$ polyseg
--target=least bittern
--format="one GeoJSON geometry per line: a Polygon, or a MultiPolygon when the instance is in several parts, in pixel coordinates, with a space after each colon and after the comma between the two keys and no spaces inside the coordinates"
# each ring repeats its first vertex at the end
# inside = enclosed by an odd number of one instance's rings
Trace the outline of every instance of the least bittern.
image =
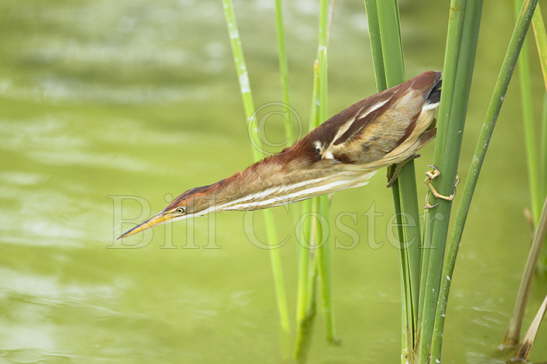
{"type": "Polygon", "coordinates": [[[278,206],[342,190],[366,185],[379,168],[399,164],[415,157],[418,150],[435,135],[434,114],[439,103],[441,88],[441,73],[429,71],[403,83],[357,102],[325,122],[290,147],[250,166],[232,176],[212,184],[191,189],[178,196],[158,214],[122,234],[119,238],[126,237],[165,222],[200,216],[216,211],[235,210],[254,210],[278,206]]]}

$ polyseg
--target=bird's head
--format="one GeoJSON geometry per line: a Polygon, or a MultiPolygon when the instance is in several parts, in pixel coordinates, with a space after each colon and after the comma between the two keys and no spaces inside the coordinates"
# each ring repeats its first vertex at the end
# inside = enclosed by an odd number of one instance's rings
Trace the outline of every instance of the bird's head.
{"type": "Polygon", "coordinates": [[[218,204],[215,200],[214,190],[211,185],[191,189],[181,194],[176,198],[160,212],[138,225],[132,228],[121,235],[117,239],[125,238],[157,225],[168,222],[180,220],[204,215],[213,211],[218,204]]]}

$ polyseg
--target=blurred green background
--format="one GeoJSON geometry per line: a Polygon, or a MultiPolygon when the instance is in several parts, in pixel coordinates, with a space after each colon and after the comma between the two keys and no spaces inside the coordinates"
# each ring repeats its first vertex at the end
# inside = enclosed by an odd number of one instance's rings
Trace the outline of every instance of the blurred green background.
{"type": "MultiPolygon", "coordinates": [[[[137,196],[148,201],[151,212],[162,209],[168,199],[189,188],[213,182],[246,167],[252,159],[220,1],[175,0],[150,1],[138,0],[1,0],[0,13],[0,363],[280,363],[282,350],[268,252],[249,241],[243,213],[223,213],[216,216],[214,241],[208,233],[210,219],[196,220],[194,231],[184,223],[165,225],[120,246],[112,242],[120,228],[113,217],[122,196],[137,196]]],[[[446,363],[503,363],[495,351],[505,332],[531,236],[522,211],[529,205],[518,89],[514,81],[504,106],[472,208],[457,267],[449,308],[445,341],[446,363]]],[[[343,229],[335,228],[331,240],[337,244],[333,257],[336,321],[342,347],[329,347],[324,343],[322,321],[319,317],[310,357],[310,363],[392,363],[400,360],[399,252],[391,242],[392,200],[382,171],[368,187],[336,194],[332,214],[352,213],[342,221],[359,233],[356,241],[343,229]],[[374,207],[379,215],[372,219],[369,208],[374,207]]],[[[361,1],[337,1],[329,49],[329,108],[332,114],[375,91],[367,27],[361,1]]],[[[513,1],[486,1],[463,153],[462,179],[466,169],[513,23],[513,1]]],[[[275,35],[273,1],[235,1],[235,5],[257,106],[280,101],[275,35]]],[[[428,69],[442,69],[448,1],[400,1],[402,28],[408,78],[428,69]]],[[[311,0],[287,2],[286,14],[292,105],[306,125],[310,101],[312,64],[316,47],[317,4],[311,0]]],[[[284,208],[274,209],[284,241],[282,249],[292,309],[295,303],[296,273],[295,226],[284,208]]],[[[148,212],[130,197],[123,201],[123,216],[135,223],[148,212]]],[[[271,118],[265,129],[268,140],[283,141],[281,120],[271,118]]],[[[529,306],[536,310],[545,292],[545,280],[534,285],[529,306]]],[[[417,163],[418,176],[426,170],[434,148],[427,145],[417,163]]],[[[537,106],[543,94],[538,66],[533,63],[537,106]]],[[[530,357],[536,361],[547,358],[547,346],[538,344],[530,357]]],[[[255,213],[256,238],[264,239],[261,214],[255,213]]],[[[547,342],[547,330],[541,330],[537,343],[547,342]]],[[[419,182],[420,199],[425,187],[419,182]]]]}

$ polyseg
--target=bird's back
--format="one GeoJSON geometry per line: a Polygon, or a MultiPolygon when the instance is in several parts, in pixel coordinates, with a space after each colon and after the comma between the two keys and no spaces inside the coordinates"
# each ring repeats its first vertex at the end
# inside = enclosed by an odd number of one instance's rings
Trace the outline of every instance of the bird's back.
{"type": "Polygon", "coordinates": [[[433,118],[433,114],[428,112],[426,120],[420,120],[424,107],[429,112],[428,105],[438,103],[441,73],[429,71],[401,84],[359,101],[329,119],[312,131],[293,146],[282,152],[286,158],[294,157],[303,158],[312,164],[325,160],[346,164],[363,165],[379,161],[394,150],[412,136],[415,131],[423,133],[425,129],[416,130],[418,122],[430,124],[433,118]]]}

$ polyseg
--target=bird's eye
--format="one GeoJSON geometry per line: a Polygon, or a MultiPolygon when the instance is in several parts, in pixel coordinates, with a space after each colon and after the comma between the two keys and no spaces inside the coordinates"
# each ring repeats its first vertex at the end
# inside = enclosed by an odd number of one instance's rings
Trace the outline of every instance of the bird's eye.
{"type": "Polygon", "coordinates": [[[185,208],[183,207],[178,207],[176,210],[176,212],[182,214],[186,212],[185,208]]]}

